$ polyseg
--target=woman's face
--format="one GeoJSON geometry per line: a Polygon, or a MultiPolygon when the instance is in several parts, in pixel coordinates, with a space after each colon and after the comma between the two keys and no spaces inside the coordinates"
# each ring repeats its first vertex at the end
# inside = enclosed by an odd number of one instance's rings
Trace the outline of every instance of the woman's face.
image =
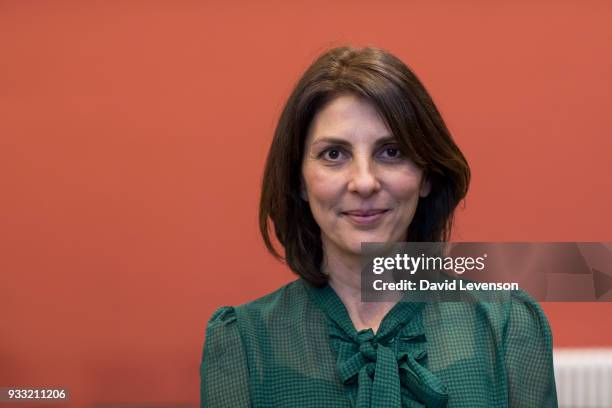
{"type": "Polygon", "coordinates": [[[404,240],[417,206],[418,200],[429,193],[429,184],[423,180],[422,170],[401,154],[396,141],[373,105],[364,99],[351,95],[343,95],[334,99],[323,107],[314,117],[307,136],[302,171],[303,181],[302,198],[308,202],[312,213],[321,230],[323,249],[326,255],[360,255],[362,242],[395,242],[404,240]]]}

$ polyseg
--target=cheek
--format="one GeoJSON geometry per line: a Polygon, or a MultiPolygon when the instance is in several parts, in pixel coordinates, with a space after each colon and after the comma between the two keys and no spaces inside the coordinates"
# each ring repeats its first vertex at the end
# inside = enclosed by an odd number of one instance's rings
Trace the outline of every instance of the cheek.
{"type": "Polygon", "coordinates": [[[421,179],[421,175],[411,172],[406,173],[399,173],[391,176],[388,180],[388,191],[398,203],[398,204],[411,207],[416,205],[419,198],[421,179]]]}
{"type": "Polygon", "coordinates": [[[332,174],[324,169],[314,168],[305,168],[303,172],[304,181],[306,185],[307,195],[311,206],[328,208],[337,205],[342,194],[343,184],[343,179],[338,175],[332,174]]]}

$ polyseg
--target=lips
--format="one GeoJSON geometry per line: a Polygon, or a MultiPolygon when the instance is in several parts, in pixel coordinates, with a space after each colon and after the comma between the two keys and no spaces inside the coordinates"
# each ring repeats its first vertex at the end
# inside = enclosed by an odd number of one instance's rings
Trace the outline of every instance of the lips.
{"type": "Polygon", "coordinates": [[[363,217],[374,215],[388,211],[385,209],[372,209],[370,210],[358,210],[348,211],[344,212],[344,214],[363,217]]]}
{"type": "Polygon", "coordinates": [[[374,224],[388,212],[388,209],[364,209],[362,210],[354,210],[343,212],[341,213],[344,215],[352,222],[357,225],[361,226],[374,224]]]}

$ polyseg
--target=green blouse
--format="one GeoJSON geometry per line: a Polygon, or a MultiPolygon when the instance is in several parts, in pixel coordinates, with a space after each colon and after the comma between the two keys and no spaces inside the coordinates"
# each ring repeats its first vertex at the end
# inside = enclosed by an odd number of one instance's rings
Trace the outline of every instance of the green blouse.
{"type": "Polygon", "coordinates": [[[546,317],[536,302],[523,292],[510,292],[505,302],[467,302],[397,303],[384,318],[376,334],[370,329],[357,331],[340,299],[331,287],[316,288],[299,279],[266,296],[238,307],[222,307],[214,313],[208,324],[201,368],[201,407],[336,407],[386,407],[557,407],[552,355],[552,337],[546,317]]]}

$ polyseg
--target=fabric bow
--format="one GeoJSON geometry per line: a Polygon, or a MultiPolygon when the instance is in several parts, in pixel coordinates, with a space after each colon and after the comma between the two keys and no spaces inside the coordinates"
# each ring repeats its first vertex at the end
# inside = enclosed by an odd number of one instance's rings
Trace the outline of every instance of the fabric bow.
{"type": "Polygon", "coordinates": [[[380,331],[376,336],[370,328],[359,332],[346,330],[334,321],[330,321],[330,335],[332,349],[337,353],[337,371],[341,380],[348,388],[352,406],[359,408],[378,408],[447,407],[448,395],[444,384],[424,366],[427,355],[425,347],[426,339],[419,314],[403,327],[397,327],[393,330],[380,331]]]}

